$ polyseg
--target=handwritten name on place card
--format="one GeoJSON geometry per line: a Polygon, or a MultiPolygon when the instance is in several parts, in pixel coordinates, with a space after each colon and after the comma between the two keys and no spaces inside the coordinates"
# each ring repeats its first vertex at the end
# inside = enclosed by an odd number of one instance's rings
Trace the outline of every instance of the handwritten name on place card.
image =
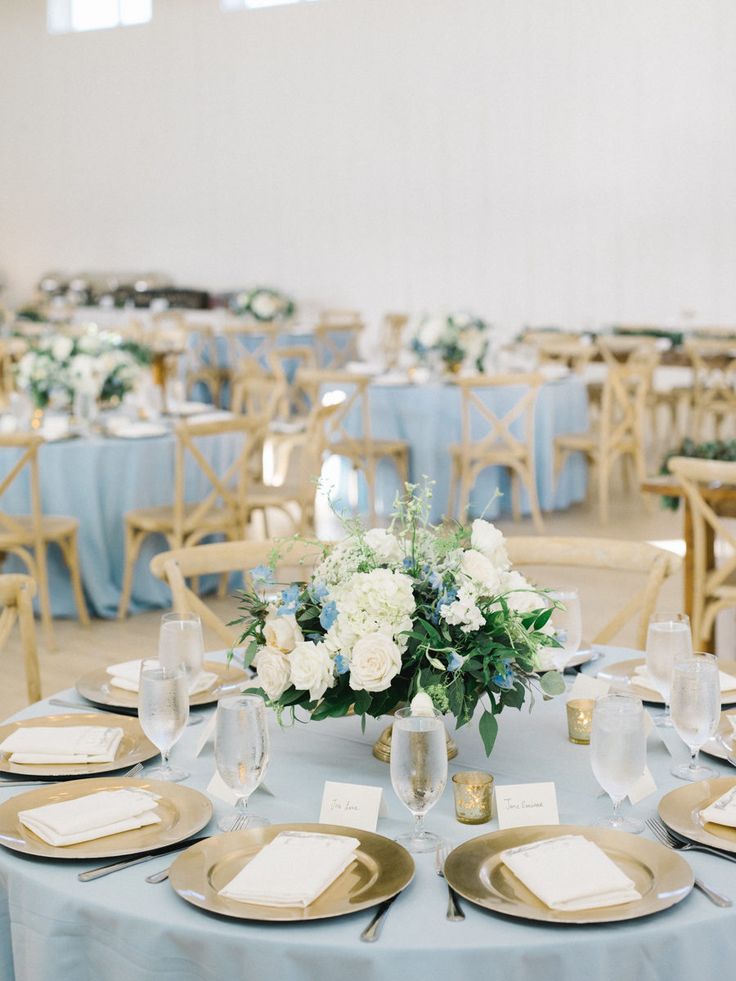
{"type": "Polygon", "coordinates": [[[559,819],[555,784],[550,782],[528,784],[497,786],[495,790],[496,810],[500,829],[538,825],[559,825],[559,819]]]}
{"type": "Polygon", "coordinates": [[[382,788],[378,787],[326,781],[322,801],[319,823],[341,825],[367,831],[375,832],[379,815],[384,812],[382,788]]]}

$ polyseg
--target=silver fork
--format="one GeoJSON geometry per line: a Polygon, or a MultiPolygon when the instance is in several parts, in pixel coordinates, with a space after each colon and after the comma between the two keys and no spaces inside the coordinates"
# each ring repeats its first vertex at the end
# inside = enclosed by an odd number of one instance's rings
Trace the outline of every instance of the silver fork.
{"type": "MultiPolygon", "coordinates": [[[[168,867],[156,873],[146,876],[145,881],[150,884],[156,884],[164,881],[168,878],[171,866],[170,864],[168,867]]],[[[232,826],[228,829],[230,832],[242,830],[246,828],[249,821],[248,813],[237,815],[233,822],[232,826]]]]}
{"type": "MultiPolygon", "coordinates": [[[[461,921],[465,919],[465,914],[460,906],[458,898],[455,892],[449,883],[447,884],[448,894],[448,903],[446,915],[447,919],[453,922],[461,921]]],[[[436,872],[438,876],[445,878],[444,871],[445,862],[451,849],[448,843],[443,840],[438,844],[435,855],[435,862],[436,872]]]]}
{"type": "MultiPolygon", "coordinates": [[[[680,842],[672,837],[665,825],[659,819],[648,819],[646,823],[656,838],[664,845],[675,850],[688,850],[688,843],[680,842]]],[[[731,899],[713,889],[695,876],[694,885],[716,905],[725,908],[733,906],[731,899]]]]}

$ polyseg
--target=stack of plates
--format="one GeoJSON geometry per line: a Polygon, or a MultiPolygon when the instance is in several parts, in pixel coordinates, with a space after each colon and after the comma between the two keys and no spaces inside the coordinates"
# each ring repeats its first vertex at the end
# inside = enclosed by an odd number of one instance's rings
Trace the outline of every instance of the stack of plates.
{"type": "Polygon", "coordinates": [[[736,785],[736,777],[719,777],[686,785],[668,793],[661,799],[658,810],[661,819],[674,835],[682,840],[702,844],[726,853],[736,855],[736,828],[704,822],[700,816],[702,811],[736,785]]]}

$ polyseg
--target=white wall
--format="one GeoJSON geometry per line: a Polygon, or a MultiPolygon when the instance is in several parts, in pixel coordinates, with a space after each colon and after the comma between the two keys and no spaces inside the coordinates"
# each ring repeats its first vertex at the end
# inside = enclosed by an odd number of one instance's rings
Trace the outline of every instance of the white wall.
{"type": "Polygon", "coordinates": [[[154,22],[148,26],[61,36],[45,34],[45,0],[0,0],[0,268],[17,298],[47,269],[160,269],[185,284],[222,288],[259,282],[277,285],[303,298],[370,311],[468,305],[498,323],[641,321],[677,322],[688,309],[699,322],[736,322],[736,4],[731,0],[337,0],[249,12],[221,13],[217,0],[154,0],[154,22]]]}

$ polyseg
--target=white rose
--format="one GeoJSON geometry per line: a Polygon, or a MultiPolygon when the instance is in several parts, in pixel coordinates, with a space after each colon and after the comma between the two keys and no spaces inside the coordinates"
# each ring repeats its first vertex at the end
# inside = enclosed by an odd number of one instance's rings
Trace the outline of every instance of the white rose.
{"type": "Polygon", "coordinates": [[[283,615],[281,616],[269,616],[264,623],[264,637],[267,645],[288,654],[293,650],[296,645],[303,642],[304,637],[294,615],[283,615]]]}
{"type": "Polygon", "coordinates": [[[372,633],[360,639],[353,648],[350,660],[350,672],[349,685],[354,690],[365,690],[373,692],[379,692],[387,689],[401,668],[401,654],[399,648],[392,639],[381,633],[372,633]]]}
{"type": "Polygon", "coordinates": [[[277,700],[289,686],[291,674],[289,660],[283,652],[270,646],[260,648],[254,660],[254,665],[257,670],[257,683],[261,686],[270,700],[277,700]]]}
{"type": "Polygon", "coordinates": [[[484,594],[493,596],[497,594],[501,586],[501,572],[487,556],[474,549],[468,549],[463,553],[461,561],[461,570],[471,581],[479,586],[484,594]]]}
{"type": "Polygon", "coordinates": [[[374,553],[379,562],[390,564],[401,562],[402,554],[400,543],[394,535],[381,528],[376,528],[367,532],[365,536],[365,542],[374,553]]]}
{"type": "Polygon", "coordinates": [[[52,355],[55,360],[61,362],[65,361],[71,354],[73,346],[72,338],[61,336],[54,339],[52,346],[52,355]]]}
{"type": "Polygon", "coordinates": [[[308,690],[312,701],[318,701],[327,689],[335,685],[334,663],[324,643],[305,642],[296,645],[292,652],[288,655],[291,667],[291,682],[298,690],[308,690]]]}
{"type": "Polygon", "coordinates": [[[276,316],[279,311],[279,303],[274,297],[266,293],[258,293],[250,299],[250,308],[253,314],[261,319],[268,320],[276,316]]]}
{"type": "Polygon", "coordinates": [[[483,554],[493,563],[495,567],[503,571],[508,570],[510,566],[503,533],[491,523],[482,519],[477,519],[473,522],[471,534],[471,543],[472,547],[483,554]]]}

